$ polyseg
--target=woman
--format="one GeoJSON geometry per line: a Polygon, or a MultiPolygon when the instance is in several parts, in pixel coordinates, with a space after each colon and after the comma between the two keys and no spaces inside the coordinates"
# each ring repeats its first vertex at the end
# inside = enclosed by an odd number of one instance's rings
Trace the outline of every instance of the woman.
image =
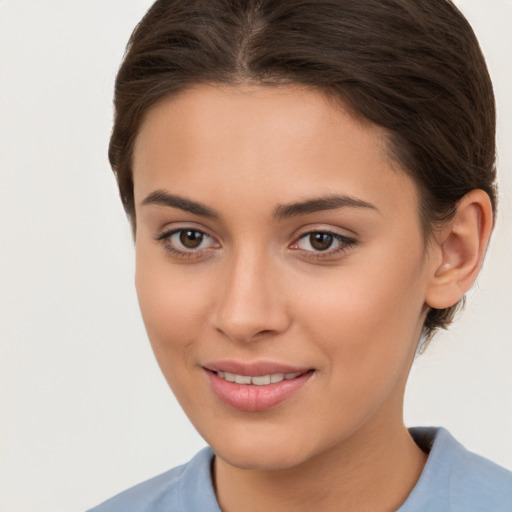
{"type": "Polygon", "coordinates": [[[158,0],[134,31],[116,83],[116,115],[109,154],[136,243],[136,287],[148,335],[164,376],[195,427],[210,446],[185,465],[135,487],[99,506],[95,511],[224,510],[316,510],[325,511],[510,510],[512,506],[512,474],[465,450],[444,429],[406,429],[402,417],[404,388],[415,353],[425,349],[437,328],[446,327],[479,273],[492,229],[496,206],[495,175],[495,118],[492,86],[476,39],[464,16],[447,0],[286,1],[264,0],[158,0]]]}

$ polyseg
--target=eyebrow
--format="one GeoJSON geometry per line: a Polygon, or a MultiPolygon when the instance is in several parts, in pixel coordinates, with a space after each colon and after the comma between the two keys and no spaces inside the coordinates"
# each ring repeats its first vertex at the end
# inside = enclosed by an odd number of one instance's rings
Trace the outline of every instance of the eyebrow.
{"type": "Polygon", "coordinates": [[[378,208],[374,205],[365,201],[346,195],[330,195],[321,197],[309,199],[299,202],[283,205],[279,205],[274,212],[274,220],[283,220],[292,217],[322,211],[348,207],[355,208],[369,209],[378,211],[378,208]]]}
{"type": "Polygon", "coordinates": [[[207,206],[195,201],[176,195],[170,194],[163,190],[156,190],[148,195],[141,203],[143,205],[152,205],[165,206],[179,209],[197,215],[218,220],[221,217],[219,213],[207,206]]]}
{"type": "MultiPolygon", "coordinates": [[[[367,209],[378,211],[377,207],[370,203],[347,195],[327,195],[329,196],[318,197],[288,204],[278,205],[273,213],[274,220],[284,220],[296,216],[304,215],[319,211],[323,211],[349,207],[367,209]]],[[[170,207],[179,209],[197,215],[213,219],[220,219],[221,215],[213,209],[203,204],[183,197],[178,195],[171,194],[163,190],[156,190],[148,195],[141,203],[143,205],[153,205],[170,207]]]]}

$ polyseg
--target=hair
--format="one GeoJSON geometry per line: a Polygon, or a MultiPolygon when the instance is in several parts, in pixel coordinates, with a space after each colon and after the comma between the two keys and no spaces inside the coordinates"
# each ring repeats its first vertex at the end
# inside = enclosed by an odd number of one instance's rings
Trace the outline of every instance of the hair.
{"type": "MultiPolygon", "coordinates": [[[[490,196],[494,213],[496,209],[495,128],[495,105],[492,85],[483,55],[471,26],[450,0],[157,0],[132,33],[116,80],[114,101],[115,117],[109,148],[109,159],[117,180],[122,201],[135,233],[136,225],[133,189],[132,160],[135,141],[145,115],[157,102],[195,85],[211,83],[233,85],[248,83],[271,86],[298,84],[320,90],[340,100],[358,115],[384,128],[388,135],[388,146],[391,157],[417,184],[420,198],[420,217],[427,242],[437,226],[451,219],[461,198],[471,190],[482,189],[490,196]]],[[[424,345],[438,328],[447,328],[463,300],[447,309],[430,309],[423,328],[424,345]]]]}

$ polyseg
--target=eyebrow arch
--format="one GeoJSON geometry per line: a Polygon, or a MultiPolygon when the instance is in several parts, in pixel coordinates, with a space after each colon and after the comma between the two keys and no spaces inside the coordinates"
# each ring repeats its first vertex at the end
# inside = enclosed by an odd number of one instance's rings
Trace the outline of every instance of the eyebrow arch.
{"type": "Polygon", "coordinates": [[[142,201],[141,205],[153,205],[164,206],[181,209],[182,210],[197,215],[209,218],[216,219],[220,219],[220,214],[214,210],[198,202],[176,195],[172,194],[160,189],[151,193],[142,201]]]}
{"type": "Polygon", "coordinates": [[[310,199],[300,202],[283,205],[279,205],[275,210],[274,215],[274,220],[282,220],[299,215],[303,215],[319,211],[330,210],[346,207],[369,209],[378,211],[377,207],[370,203],[350,196],[342,195],[331,195],[310,199]]]}

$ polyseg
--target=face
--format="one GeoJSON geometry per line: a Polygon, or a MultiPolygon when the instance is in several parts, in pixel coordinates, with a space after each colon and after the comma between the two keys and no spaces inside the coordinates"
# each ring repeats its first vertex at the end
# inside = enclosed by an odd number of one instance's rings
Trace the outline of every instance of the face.
{"type": "Polygon", "coordinates": [[[137,139],[133,162],[137,225],[136,240],[136,285],[142,314],[155,355],[169,384],[193,424],[221,459],[241,468],[289,468],[400,425],[404,387],[425,316],[425,297],[431,272],[418,214],[418,196],[415,184],[388,159],[384,132],[327,100],[321,93],[290,86],[273,88],[250,86],[236,88],[201,86],[161,102],[148,113],[137,139]]]}

